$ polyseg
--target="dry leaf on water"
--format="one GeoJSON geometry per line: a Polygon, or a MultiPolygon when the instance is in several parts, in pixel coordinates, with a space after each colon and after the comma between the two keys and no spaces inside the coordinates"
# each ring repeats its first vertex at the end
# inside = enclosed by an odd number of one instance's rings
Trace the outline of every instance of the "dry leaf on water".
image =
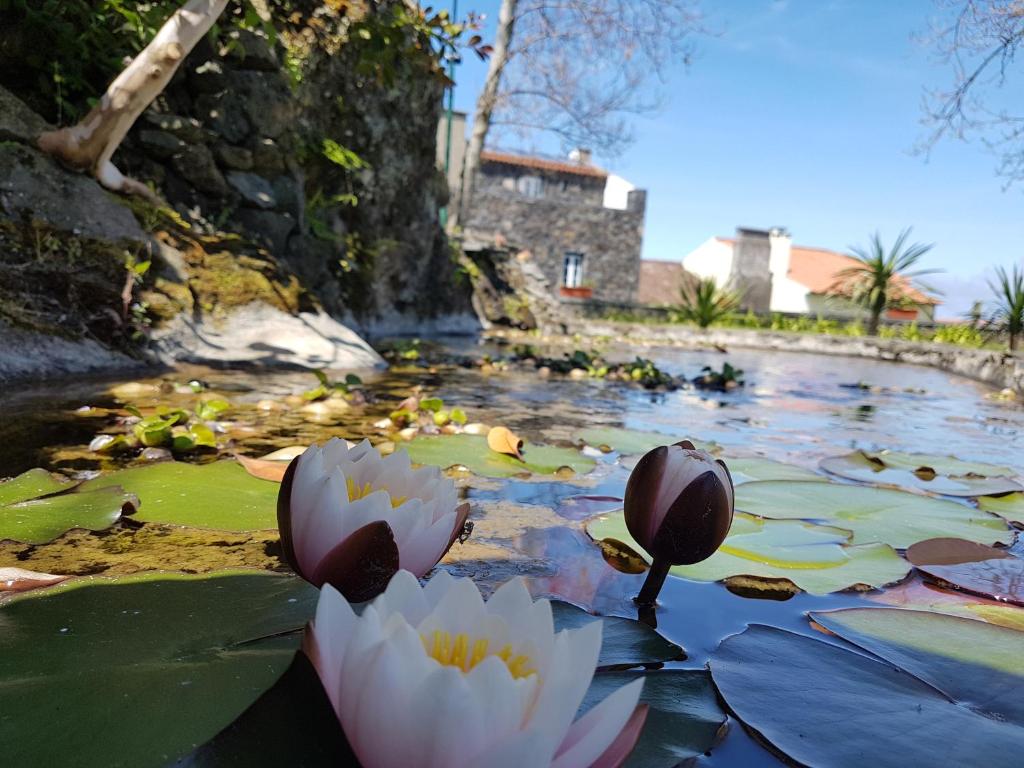
{"type": "Polygon", "coordinates": [[[507,428],[502,426],[497,426],[490,429],[487,435],[487,441],[489,448],[495,452],[513,456],[522,461],[522,453],[523,441],[516,435],[507,428]]]}
{"type": "Polygon", "coordinates": [[[8,591],[15,592],[25,591],[58,583],[67,579],[68,576],[50,574],[37,572],[15,567],[2,567],[0,571],[0,592],[8,591]]]}

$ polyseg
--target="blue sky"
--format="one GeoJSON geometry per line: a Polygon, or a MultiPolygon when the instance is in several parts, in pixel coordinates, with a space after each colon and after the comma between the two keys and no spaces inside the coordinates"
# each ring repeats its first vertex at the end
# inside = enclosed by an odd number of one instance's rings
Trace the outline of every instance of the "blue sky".
{"type": "MultiPolygon", "coordinates": [[[[997,160],[982,144],[945,140],[927,158],[913,152],[923,134],[921,102],[926,88],[947,85],[951,74],[915,36],[926,32],[936,9],[930,0],[704,0],[709,35],[700,36],[693,64],[672,69],[663,88],[663,106],[657,113],[634,119],[636,142],[618,158],[597,157],[598,163],[649,191],[643,258],[677,260],[712,235],[730,235],[737,226],[787,226],[797,244],[842,250],[865,241],[876,228],[891,241],[902,227],[913,226],[915,239],[936,244],[925,265],[947,270],[930,281],[945,293],[941,316],[963,313],[974,299],[988,299],[987,277],[995,264],[1024,263],[1024,183],[1008,190],[995,172],[997,160]]],[[[469,53],[456,73],[455,108],[471,113],[487,67],[469,53]]],[[[490,41],[499,0],[459,0],[459,10],[488,14],[484,37],[490,41]]]]}

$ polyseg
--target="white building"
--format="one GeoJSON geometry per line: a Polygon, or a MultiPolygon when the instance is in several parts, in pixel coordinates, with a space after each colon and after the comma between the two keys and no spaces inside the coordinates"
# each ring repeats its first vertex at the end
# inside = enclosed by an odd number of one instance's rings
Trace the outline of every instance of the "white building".
{"type": "MultiPolygon", "coordinates": [[[[757,312],[772,312],[852,317],[863,314],[862,310],[845,299],[838,288],[843,270],[859,263],[851,257],[828,249],[793,245],[790,234],[785,229],[759,230],[739,228],[735,238],[711,237],[683,258],[682,263],[686,271],[700,278],[714,278],[717,284],[741,291],[744,296],[744,306],[757,312]]],[[[896,320],[932,319],[937,302],[908,286],[905,292],[915,307],[888,311],[888,318],[896,320]]]]}

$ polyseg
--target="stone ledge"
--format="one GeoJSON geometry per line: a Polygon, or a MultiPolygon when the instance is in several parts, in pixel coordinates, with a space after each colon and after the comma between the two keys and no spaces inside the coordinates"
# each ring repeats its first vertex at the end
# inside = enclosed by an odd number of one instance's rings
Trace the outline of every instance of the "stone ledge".
{"type": "Polygon", "coordinates": [[[605,321],[579,322],[568,330],[590,338],[601,336],[617,338],[627,342],[696,348],[720,346],[857,357],[924,365],[979,381],[1001,389],[1007,388],[1024,395],[1024,356],[995,350],[972,349],[943,344],[868,337],[849,337],[741,329],[701,329],[678,325],[654,325],[605,321]]]}

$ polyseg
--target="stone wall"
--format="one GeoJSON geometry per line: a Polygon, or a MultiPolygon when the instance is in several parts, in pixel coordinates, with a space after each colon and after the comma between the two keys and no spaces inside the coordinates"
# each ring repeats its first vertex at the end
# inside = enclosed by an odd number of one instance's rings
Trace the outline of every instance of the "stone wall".
{"type": "Polygon", "coordinates": [[[866,337],[850,337],[737,329],[699,329],[694,326],[638,324],[589,320],[569,326],[569,332],[591,337],[610,337],[632,344],[664,345],[696,348],[713,347],[745,347],[766,351],[770,350],[868,358],[929,366],[988,384],[999,389],[1007,388],[1024,395],[1024,356],[1001,351],[970,349],[952,345],[866,337]]]}
{"type": "Polygon", "coordinates": [[[644,215],[643,191],[631,193],[633,204],[629,210],[608,209],[599,204],[582,204],[571,196],[529,198],[494,183],[487,183],[474,192],[472,210],[464,227],[480,239],[492,239],[496,236],[530,252],[551,286],[561,286],[565,252],[578,252],[584,254],[584,285],[593,288],[593,299],[612,302],[634,302],[637,296],[644,215]]]}

